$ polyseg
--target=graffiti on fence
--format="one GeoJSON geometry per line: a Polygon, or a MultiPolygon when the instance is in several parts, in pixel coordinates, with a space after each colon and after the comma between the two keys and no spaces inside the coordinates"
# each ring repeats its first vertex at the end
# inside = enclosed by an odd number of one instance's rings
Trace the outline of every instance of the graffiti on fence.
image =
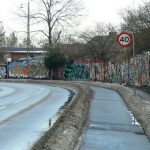
{"type": "Polygon", "coordinates": [[[149,55],[139,55],[136,57],[136,61],[135,66],[133,65],[133,60],[131,59],[128,63],[118,64],[114,64],[110,62],[102,62],[102,61],[94,63],[95,62],[86,62],[86,64],[88,68],[89,76],[90,80],[97,81],[107,82],[116,83],[123,83],[133,85],[134,73],[134,67],[135,67],[135,77],[136,85],[147,85],[149,82],[149,76],[150,78],[149,71],[149,55]]]}
{"type": "Polygon", "coordinates": [[[34,62],[33,64],[33,62],[29,65],[29,69],[27,66],[28,70],[27,68],[28,72],[28,74],[29,78],[36,79],[48,78],[48,70],[45,68],[44,63],[40,62],[34,62]]]}
{"type": "Polygon", "coordinates": [[[64,70],[64,79],[67,80],[88,80],[89,78],[89,74],[88,67],[86,65],[82,64],[74,64],[72,65],[65,65],[64,70]]]}
{"type": "Polygon", "coordinates": [[[89,76],[90,80],[101,81],[106,81],[104,82],[108,81],[108,65],[104,62],[98,62],[96,63],[89,63],[87,64],[90,76],[90,78],[89,76]]]}
{"type": "Polygon", "coordinates": [[[148,60],[148,56],[146,55],[140,55],[136,57],[136,67],[135,65],[136,71],[136,80],[138,85],[144,85],[148,83],[149,75],[149,67],[148,62],[149,64],[148,60]]]}
{"type": "MultiPolygon", "coordinates": [[[[111,61],[107,62],[99,61],[101,62],[94,62],[86,61],[81,64],[81,61],[78,65],[77,61],[76,64],[69,65],[65,65],[64,67],[57,68],[54,70],[50,70],[50,72],[45,68],[44,63],[42,60],[26,60],[14,61],[8,64],[8,70],[10,79],[11,78],[22,78],[43,79],[48,79],[48,74],[50,77],[50,79],[73,80],[89,80],[105,82],[118,83],[133,84],[134,74],[134,67],[135,67],[135,75],[136,85],[145,85],[149,84],[150,75],[149,60],[149,55],[139,55],[136,57],[136,61],[135,66],[133,65],[133,59],[128,62],[121,64],[113,64],[111,61]]],[[[5,78],[6,76],[6,69],[3,65],[0,68],[0,78],[5,78]]]]}
{"type": "Polygon", "coordinates": [[[0,79],[4,79],[6,76],[6,67],[4,66],[0,66],[0,79]]]}
{"type": "Polygon", "coordinates": [[[26,78],[39,79],[48,78],[48,71],[45,67],[43,61],[37,60],[22,60],[20,61],[14,61],[10,63],[9,63],[8,67],[9,73],[9,77],[12,78],[26,78]]]}

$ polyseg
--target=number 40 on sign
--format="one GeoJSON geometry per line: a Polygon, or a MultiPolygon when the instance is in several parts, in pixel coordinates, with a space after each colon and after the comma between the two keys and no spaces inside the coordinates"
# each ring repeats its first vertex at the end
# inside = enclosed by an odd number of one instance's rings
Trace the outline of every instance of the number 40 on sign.
{"type": "Polygon", "coordinates": [[[123,47],[127,47],[131,45],[132,43],[132,37],[131,33],[127,32],[121,32],[117,37],[117,39],[116,39],[119,45],[123,47]]]}

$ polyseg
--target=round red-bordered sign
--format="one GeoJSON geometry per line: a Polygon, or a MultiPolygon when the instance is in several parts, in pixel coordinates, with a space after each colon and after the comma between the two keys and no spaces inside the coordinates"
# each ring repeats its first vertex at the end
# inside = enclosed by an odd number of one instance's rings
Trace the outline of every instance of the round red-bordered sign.
{"type": "Polygon", "coordinates": [[[132,34],[128,32],[122,32],[117,36],[116,40],[119,45],[123,47],[127,47],[131,45],[132,43],[132,34]]]}

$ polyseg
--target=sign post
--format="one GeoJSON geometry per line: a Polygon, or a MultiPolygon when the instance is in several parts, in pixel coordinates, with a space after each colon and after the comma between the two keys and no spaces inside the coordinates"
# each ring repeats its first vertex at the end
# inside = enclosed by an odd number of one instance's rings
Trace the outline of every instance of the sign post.
{"type": "Polygon", "coordinates": [[[118,44],[122,47],[129,47],[132,43],[133,45],[133,77],[134,91],[134,96],[136,96],[135,80],[135,40],[133,32],[129,33],[131,32],[122,32],[117,36],[116,40],[118,44]]]}

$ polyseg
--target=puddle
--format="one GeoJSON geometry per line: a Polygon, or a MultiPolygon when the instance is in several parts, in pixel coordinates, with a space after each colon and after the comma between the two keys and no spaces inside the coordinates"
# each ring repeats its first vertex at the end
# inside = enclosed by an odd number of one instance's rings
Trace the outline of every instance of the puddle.
{"type": "Polygon", "coordinates": [[[61,117],[64,111],[65,111],[66,107],[71,101],[73,97],[75,94],[76,93],[71,90],[67,89],[65,89],[69,91],[70,95],[69,94],[68,98],[64,104],[61,108],[60,107],[58,111],[49,121],[49,127],[51,128],[56,122],[60,117],[60,115],[61,117]]]}
{"type": "Polygon", "coordinates": [[[132,119],[132,124],[141,126],[134,116],[132,112],[130,111],[127,112],[130,114],[130,115],[132,119]]]}

